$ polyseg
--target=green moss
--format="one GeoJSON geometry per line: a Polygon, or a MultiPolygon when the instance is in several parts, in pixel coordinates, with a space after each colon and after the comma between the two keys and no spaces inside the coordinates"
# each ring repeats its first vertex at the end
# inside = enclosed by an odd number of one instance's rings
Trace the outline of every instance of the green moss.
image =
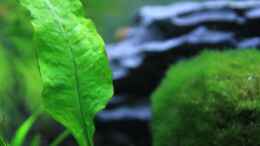
{"type": "Polygon", "coordinates": [[[189,61],[183,61],[171,67],[161,85],[152,96],[153,112],[153,119],[152,123],[153,131],[154,146],[260,146],[260,52],[256,50],[243,50],[241,51],[213,52],[203,52],[200,56],[189,61]]]}

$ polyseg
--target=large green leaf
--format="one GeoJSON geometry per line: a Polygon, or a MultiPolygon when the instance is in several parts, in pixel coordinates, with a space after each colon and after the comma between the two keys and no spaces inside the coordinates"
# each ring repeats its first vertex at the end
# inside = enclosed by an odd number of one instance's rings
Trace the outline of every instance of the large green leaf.
{"type": "Polygon", "coordinates": [[[94,130],[93,118],[97,112],[104,108],[113,93],[111,72],[105,51],[104,50],[104,42],[98,34],[94,26],[91,21],[83,17],[83,13],[82,5],[79,0],[21,0],[22,4],[29,9],[33,17],[33,24],[38,45],[39,66],[43,82],[43,101],[47,112],[51,114],[53,118],[60,122],[71,131],[81,146],[92,146],[94,130]]]}

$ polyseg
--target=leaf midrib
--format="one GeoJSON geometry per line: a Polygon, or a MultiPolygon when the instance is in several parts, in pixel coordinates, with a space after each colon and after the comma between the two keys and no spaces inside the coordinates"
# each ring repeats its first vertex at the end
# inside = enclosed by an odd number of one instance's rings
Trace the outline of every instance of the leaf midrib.
{"type": "Polygon", "coordinates": [[[83,129],[83,134],[86,136],[87,140],[87,144],[90,146],[92,146],[91,145],[88,133],[86,128],[87,126],[83,117],[84,117],[84,112],[82,108],[82,104],[80,92],[79,82],[78,69],[77,64],[75,58],[75,56],[73,52],[72,46],[69,40],[63,35],[67,33],[66,32],[65,29],[60,21],[59,22],[60,18],[58,17],[60,17],[55,10],[55,8],[50,1],[51,0],[44,0],[47,7],[54,17],[54,21],[58,24],[60,33],[64,34],[62,35],[65,41],[65,43],[67,43],[73,64],[74,78],[76,84],[74,86],[75,90],[76,90],[79,107],[80,118],[80,122],[83,129]]]}

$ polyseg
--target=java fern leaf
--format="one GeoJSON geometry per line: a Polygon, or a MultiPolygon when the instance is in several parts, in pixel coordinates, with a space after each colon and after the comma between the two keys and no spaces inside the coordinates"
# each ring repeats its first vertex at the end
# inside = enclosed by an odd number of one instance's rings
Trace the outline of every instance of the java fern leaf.
{"type": "Polygon", "coordinates": [[[39,66],[41,75],[43,82],[43,90],[42,95],[46,111],[56,120],[63,124],[74,135],[80,146],[93,146],[93,142],[94,127],[93,118],[97,112],[104,108],[113,93],[112,81],[112,77],[104,47],[104,42],[98,34],[93,24],[90,20],[84,18],[82,5],[80,0],[20,0],[22,5],[26,7],[30,11],[33,18],[32,23],[34,28],[36,41],[38,45],[37,49],[39,66]]]}

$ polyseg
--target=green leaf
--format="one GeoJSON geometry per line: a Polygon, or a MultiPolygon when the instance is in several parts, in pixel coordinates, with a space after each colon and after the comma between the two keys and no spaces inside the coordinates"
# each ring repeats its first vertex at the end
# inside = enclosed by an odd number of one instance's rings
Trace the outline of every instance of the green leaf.
{"type": "Polygon", "coordinates": [[[33,24],[38,45],[38,58],[41,75],[43,82],[43,101],[47,112],[55,119],[61,123],[74,135],[80,146],[92,146],[93,144],[94,127],[93,118],[97,112],[104,108],[113,93],[112,80],[112,76],[107,57],[104,48],[104,42],[98,34],[93,24],[90,20],[84,18],[82,14],[83,10],[80,0],[21,0],[23,6],[27,7],[30,11],[33,18],[33,24]]]}
{"type": "Polygon", "coordinates": [[[57,137],[55,139],[50,145],[51,146],[57,146],[61,143],[63,143],[61,142],[65,140],[63,139],[66,139],[70,134],[71,133],[67,130],[66,130],[63,132],[57,137]]]}
{"type": "Polygon", "coordinates": [[[40,113],[40,112],[37,111],[37,112],[33,114],[25,121],[24,122],[18,129],[16,132],[16,133],[11,142],[11,146],[22,146],[29,131],[34,123],[38,117],[40,113]]]}
{"type": "Polygon", "coordinates": [[[7,145],[3,139],[4,138],[0,137],[0,146],[7,146],[7,145]]]}
{"type": "Polygon", "coordinates": [[[41,136],[39,135],[35,135],[32,140],[30,144],[30,146],[40,146],[41,142],[41,136]]]}

